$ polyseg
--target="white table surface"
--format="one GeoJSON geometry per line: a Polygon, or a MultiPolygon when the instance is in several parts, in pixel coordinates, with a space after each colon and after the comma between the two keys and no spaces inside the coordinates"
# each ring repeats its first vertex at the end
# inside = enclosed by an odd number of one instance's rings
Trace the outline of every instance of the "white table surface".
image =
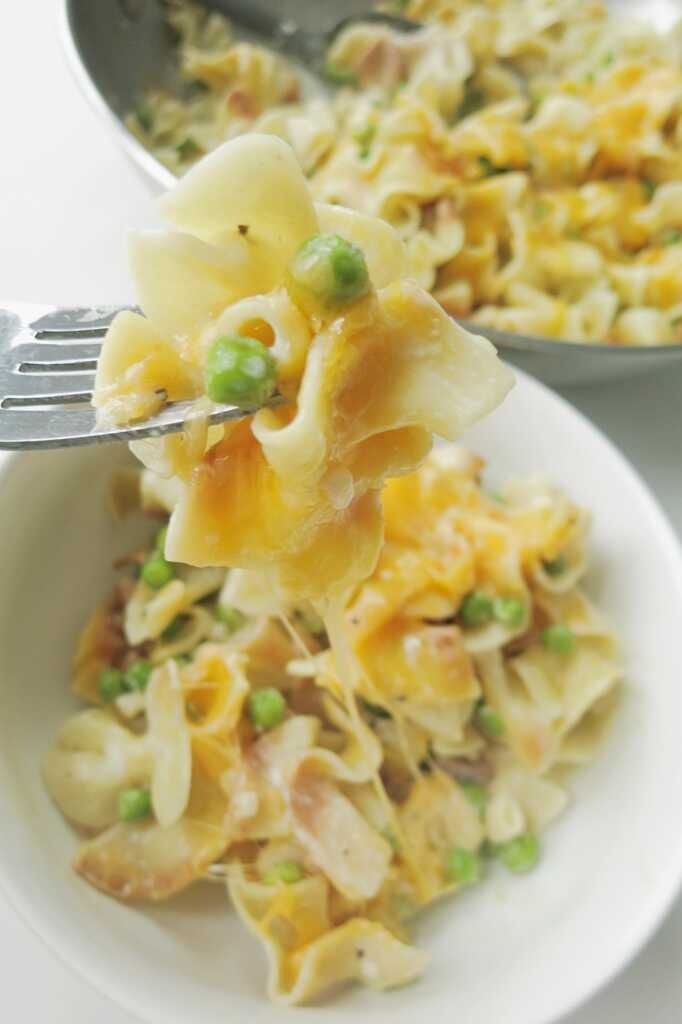
{"type": "MultiPolygon", "coordinates": [[[[66,68],[58,38],[55,0],[5,0],[0,6],[0,84],[2,137],[0,167],[0,299],[77,304],[115,303],[132,300],[125,256],[125,238],[128,227],[148,224],[153,216],[149,189],[116,148],[106,131],[82,99],[66,68]]],[[[682,534],[681,430],[682,373],[572,391],[568,397],[592,418],[627,453],[658,496],[678,531],[682,534]]],[[[3,1008],[0,1019],[8,1024],[131,1024],[132,1019],[80,981],[48,952],[0,896],[0,954],[3,1008]]],[[[615,982],[580,1010],[566,1018],[563,1024],[672,1024],[682,1018],[682,904],[678,903],[648,947],[615,982]]]]}

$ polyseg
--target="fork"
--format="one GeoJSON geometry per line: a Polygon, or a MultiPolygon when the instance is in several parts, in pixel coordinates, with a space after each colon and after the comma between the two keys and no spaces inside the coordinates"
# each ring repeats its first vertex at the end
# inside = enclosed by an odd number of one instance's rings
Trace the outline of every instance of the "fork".
{"type": "MultiPolygon", "coordinates": [[[[95,411],[91,405],[97,361],[106,330],[119,309],[132,307],[61,308],[26,304],[8,304],[0,310],[0,449],[20,450],[57,448],[116,441],[127,441],[177,432],[186,427],[194,406],[194,400],[167,403],[157,415],[126,426],[97,424],[95,411]]],[[[205,417],[210,424],[243,417],[248,411],[232,405],[217,404],[205,417]]]]}

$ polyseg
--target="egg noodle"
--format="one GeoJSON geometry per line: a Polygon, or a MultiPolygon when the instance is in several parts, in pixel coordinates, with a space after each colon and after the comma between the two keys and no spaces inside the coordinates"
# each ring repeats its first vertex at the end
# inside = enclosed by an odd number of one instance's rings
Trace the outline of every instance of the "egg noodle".
{"type": "Polygon", "coordinates": [[[124,575],[108,601],[94,612],[81,637],[74,663],[73,689],[90,707],[67,720],[43,763],[46,786],[65,817],[86,834],[74,868],[89,884],[125,901],[164,900],[201,878],[223,882],[240,916],[268,950],[270,997],[281,1003],[305,1003],[335,984],[354,979],[378,988],[403,984],[421,973],[426,956],[409,943],[408,921],[421,907],[480,879],[486,857],[498,857],[513,871],[528,870],[538,857],[538,835],[567,803],[561,774],[590,758],[606,725],[619,675],[612,637],[578,585],[585,568],[586,516],[559,492],[538,480],[510,483],[493,497],[481,487],[482,461],[451,445],[430,450],[434,432],[451,441],[503,399],[512,381],[489,342],[463,331],[405,271],[404,246],[387,223],[333,206],[314,205],[302,172],[287,144],[272,135],[250,134],[225,144],[191,170],[160,202],[171,229],[134,234],[130,247],[142,315],[125,311],[112,322],[99,360],[94,399],[100,418],[124,424],[179,398],[196,399],[185,433],[131,444],[145,468],[117,476],[113,493],[119,514],[142,509],[162,527],[150,544],[118,565],[124,575]],[[261,390],[273,366],[278,403],[262,391],[259,411],[218,426],[206,425],[213,391],[251,379],[261,390]]]}
{"type": "Polygon", "coordinates": [[[646,25],[607,14],[601,3],[573,0],[410,0],[400,12],[425,22],[422,29],[406,35],[376,24],[350,27],[335,42],[328,57],[328,75],[343,86],[336,96],[302,97],[300,75],[278,55],[254,44],[234,41],[224,17],[191,4],[170,2],[168,18],[177,34],[179,71],[189,90],[185,96],[153,89],[127,119],[128,127],[175,174],[229,137],[250,130],[275,133],[291,143],[318,199],[387,219],[406,241],[410,274],[454,315],[505,331],[578,341],[634,346],[682,342],[682,34],[678,24],[663,36],[646,25]]]}

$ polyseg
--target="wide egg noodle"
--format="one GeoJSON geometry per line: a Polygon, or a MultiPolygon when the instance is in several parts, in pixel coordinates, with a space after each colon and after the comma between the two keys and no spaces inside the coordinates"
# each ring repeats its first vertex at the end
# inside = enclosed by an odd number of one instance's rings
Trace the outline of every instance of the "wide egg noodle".
{"type": "Polygon", "coordinates": [[[121,311],[108,331],[107,342],[97,363],[93,404],[97,407],[104,407],[116,423],[152,416],[159,410],[166,400],[175,401],[193,397],[197,392],[198,383],[195,369],[183,360],[173,345],[157,332],[144,317],[129,311],[121,311]]]}
{"type": "Polygon", "coordinates": [[[100,830],[118,821],[117,797],[122,788],[143,784],[150,779],[153,771],[153,753],[147,737],[134,735],[119,723],[108,710],[90,709],[72,716],[60,729],[54,746],[43,758],[43,777],[49,793],[66,818],[82,828],[100,830]]]}
{"type": "Polygon", "coordinates": [[[191,793],[186,815],[166,829],[150,819],[137,822],[118,822],[81,846],[74,862],[75,869],[86,881],[109,895],[129,902],[165,900],[204,876],[209,865],[220,858],[229,841],[223,825],[227,799],[220,788],[196,768],[193,772],[191,793]]]}
{"type": "Polygon", "coordinates": [[[483,828],[479,815],[458,784],[442,771],[436,771],[418,779],[400,810],[400,821],[405,834],[409,836],[412,855],[419,865],[418,883],[421,901],[427,902],[437,898],[450,888],[453,883],[446,877],[445,865],[448,852],[454,847],[476,851],[483,840],[483,828]]]}
{"type": "Polygon", "coordinates": [[[485,808],[484,821],[486,837],[491,843],[505,843],[525,833],[540,834],[567,807],[568,797],[564,788],[552,779],[522,769],[510,758],[500,753],[497,762],[497,773],[490,787],[490,794],[485,808]]]}
{"type": "MultiPolygon", "coordinates": [[[[376,894],[386,874],[391,856],[390,845],[372,829],[339,787],[339,783],[356,784],[368,781],[380,764],[381,754],[377,740],[369,734],[360,745],[352,733],[345,756],[317,747],[318,720],[297,716],[257,741],[241,764],[230,774],[227,784],[233,798],[229,814],[236,839],[261,839],[292,833],[315,865],[324,871],[337,888],[351,898],[368,898],[376,894]],[[365,753],[369,744],[375,761],[368,763],[365,753]],[[249,792],[254,794],[254,800],[244,799],[249,792]],[[338,835],[345,837],[339,846],[338,835]]],[[[345,719],[337,711],[336,720],[348,729],[345,719]]]]}
{"type": "Polygon", "coordinates": [[[269,962],[268,993],[274,1003],[293,1005],[310,1002],[324,992],[354,980],[380,990],[405,984],[422,973],[427,955],[399,940],[380,924],[358,917],[334,927],[330,921],[328,884],[320,874],[288,887],[276,888],[249,881],[238,868],[228,876],[228,888],[231,899],[248,928],[264,943],[269,962]]]}
{"type": "Polygon", "coordinates": [[[127,641],[133,646],[148,640],[157,640],[166,628],[177,616],[194,611],[192,606],[199,600],[220,589],[225,577],[224,570],[211,568],[182,567],[177,575],[158,590],[154,590],[141,580],[137,581],[127,601],[123,621],[123,627],[127,641]]]}
{"type": "Polygon", "coordinates": [[[148,726],[148,736],[153,756],[153,765],[150,788],[151,802],[155,818],[161,828],[167,828],[177,823],[182,817],[189,801],[192,776],[192,763],[191,740],[185,712],[185,699],[180,668],[177,662],[172,658],[152,672],[145,695],[148,726]]]}

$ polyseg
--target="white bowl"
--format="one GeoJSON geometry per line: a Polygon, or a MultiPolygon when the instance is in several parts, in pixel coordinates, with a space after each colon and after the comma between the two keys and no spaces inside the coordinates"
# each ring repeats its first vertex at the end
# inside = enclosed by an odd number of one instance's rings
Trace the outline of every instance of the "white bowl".
{"type": "MultiPolygon", "coordinates": [[[[682,556],[668,524],[644,486],[619,453],[590,424],[554,394],[524,376],[502,408],[465,439],[488,458],[495,477],[542,472],[595,512],[590,587],[620,633],[627,670],[627,689],[611,737],[596,764],[573,777],[574,804],[547,836],[542,866],[524,878],[495,875],[489,882],[425,914],[416,938],[433,956],[423,980],[406,989],[382,995],[356,989],[303,1016],[308,1020],[406,1023],[418,1015],[432,1023],[459,1020],[471,1024],[548,1024],[584,1000],[622,968],[654,930],[677,892],[682,872],[682,818],[678,808],[682,777],[679,737],[682,703],[677,650],[682,619],[682,556]]],[[[132,541],[110,523],[104,499],[107,478],[122,450],[102,449],[4,459],[0,492],[0,818],[0,878],[14,904],[59,955],[122,1006],[152,1024],[223,1024],[227,1020],[269,1024],[297,1013],[268,1006],[264,995],[265,961],[260,947],[234,916],[219,885],[200,885],[164,906],[149,909],[127,908],[92,890],[71,873],[69,863],[78,842],[47,798],[39,774],[40,757],[74,703],[68,694],[69,659],[88,609],[105,594],[111,578],[110,559],[132,541]]]]}

